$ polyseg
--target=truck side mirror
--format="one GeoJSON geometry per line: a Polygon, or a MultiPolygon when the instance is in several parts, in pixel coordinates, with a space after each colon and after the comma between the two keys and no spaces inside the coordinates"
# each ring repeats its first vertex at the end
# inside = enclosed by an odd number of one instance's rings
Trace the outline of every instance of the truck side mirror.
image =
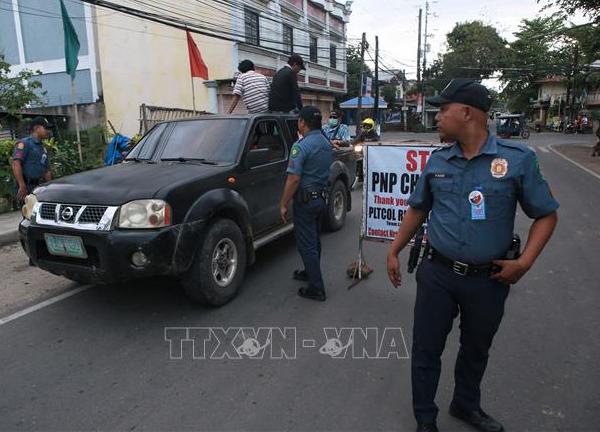
{"type": "Polygon", "coordinates": [[[268,163],[270,160],[270,149],[266,148],[260,148],[256,149],[252,149],[248,152],[247,157],[247,166],[250,168],[268,163]]]}

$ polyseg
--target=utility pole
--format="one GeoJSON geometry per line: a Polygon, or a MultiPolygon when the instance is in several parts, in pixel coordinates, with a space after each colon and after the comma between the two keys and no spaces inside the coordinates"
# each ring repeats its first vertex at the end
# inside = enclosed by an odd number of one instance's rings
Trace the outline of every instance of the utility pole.
{"type": "Polygon", "coordinates": [[[366,42],[366,33],[364,32],[362,33],[361,48],[361,60],[360,81],[359,85],[358,106],[356,116],[356,136],[358,136],[361,121],[362,109],[363,86],[364,68],[364,61],[366,42]]]}
{"type": "Polygon", "coordinates": [[[375,78],[374,76],[375,84],[374,82],[375,88],[374,110],[373,114],[376,123],[380,128],[379,115],[379,101],[380,93],[378,77],[379,57],[379,45],[378,36],[376,36],[375,39],[375,78]]]}
{"type": "Polygon", "coordinates": [[[420,104],[422,109],[420,89],[421,89],[421,44],[422,22],[422,10],[420,7],[419,12],[418,35],[418,40],[417,63],[417,112],[418,112],[420,104]]]}
{"type": "Polygon", "coordinates": [[[408,110],[406,97],[407,85],[406,75],[406,71],[405,68],[402,72],[402,79],[403,99],[403,103],[402,114],[404,127],[404,131],[407,132],[407,120],[408,110]]]}
{"type": "Polygon", "coordinates": [[[426,125],[426,114],[424,94],[425,92],[425,77],[427,61],[428,43],[428,28],[429,6],[429,1],[426,1],[425,20],[424,32],[423,55],[422,77],[421,84],[421,88],[420,93],[422,96],[422,111],[423,109],[422,122],[425,127],[426,125]]]}

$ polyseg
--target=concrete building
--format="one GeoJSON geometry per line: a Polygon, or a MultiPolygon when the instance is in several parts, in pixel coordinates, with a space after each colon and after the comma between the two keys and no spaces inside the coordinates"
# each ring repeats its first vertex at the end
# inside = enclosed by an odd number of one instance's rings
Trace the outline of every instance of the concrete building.
{"type": "Polygon", "coordinates": [[[534,101],[533,106],[535,108],[533,120],[542,124],[545,124],[552,120],[548,115],[550,111],[551,107],[556,107],[556,117],[560,112],[564,113],[567,94],[567,82],[564,77],[556,76],[552,76],[537,82],[539,85],[538,96],[537,100],[534,101]]]}
{"type": "MultiPolygon", "coordinates": [[[[290,52],[302,54],[308,69],[298,77],[305,104],[314,104],[326,111],[330,109],[336,95],[346,93],[346,26],[349,21],[351,2],[341,4],[334,0],[164,0],[140,3],[132,0],[119,0],[117,4],[164,16],[186,19],[202,27],[205,33],[227,35],[225,39],[204,35],[192,34],[209,70],[209,80],[193,79],[197,111],[225,112],[231,103],[233,84],[239,61],[250,58],[258,70],[270,78],[286,61],[290,52]]],[[[78,105],[83,128],[111,121],[118,130],[132,136],[140,130],[140,108],[141,104],[191,110],[193,105],[186,36],[183,30],[111,10],[92,6],[79,0],[64,0],[81,44],[75,88],[75,99],[78,105]]],[[[37,78],[44,85],[44,107],[35,109],[48,114],[70,114],[71,82],[65,71],[62,27],[59,0],[5,0],[7,8],[0,8],[0,52],[10,64],[13,74],[25,68],[42,72],[37,78]]],[[[244,111],[243,104],[238,104],[238,111],[244,111]]]]}

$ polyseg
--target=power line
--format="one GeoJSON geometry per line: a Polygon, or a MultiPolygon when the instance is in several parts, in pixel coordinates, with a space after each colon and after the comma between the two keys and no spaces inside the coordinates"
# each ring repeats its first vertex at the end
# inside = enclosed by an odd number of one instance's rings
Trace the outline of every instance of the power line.
{"type": "MultiPolygon", "coordinates": [[[[188,30],[194,33],[198,33],[218,39],[224,39],[235,42],[240,42],[245,43],[245,36],[238,33],[230,33],[228,34],[223,32],[219,35],[209,33],[185,26],[183,27],[164,22],[159,23],[172,27],[176,27],[184,30],[188,30]],[[242,40],[232,38],[236,36],[244,39],[242,40]],[[224,34],[230,37],[223,37],[224,34]]],[[[102,26],[109,27],[131,32],[143,34],[150,34],[163,37],[180,40],[185,40],[185,38],[174,37],[145,31],[137,31],[132,29],[101,23],[89,19],[73,17],[76,19],[81,19],[87,22],[102,26]]],[[[29,11],[33,10],[39,13],[20,11],[22,14],[54,19],[62,20],[62,16],[52,14],[37,8],[26,7],[29,11]]],[[[262,38],[260,38],[260,42],[264,42],[269,43],[285,45],[283,41],[278,41],[262,38]]],[[[285,54],[289,54],[288,51],[270,47],[262,47],[285,54]]],[[[316,55],[318,59],[326,60],[330,60],[331,56],[316,55]]],[[[336,56],[336,60],[341,61],[346,61],[346,56],[336,56]]],[[[317,50],[326,50],[331,52],[331,47],[317,47],[317,50]]],[[[310,48],[310,45],[307,46],[294,44],[294,47],[305,48],[310,48]]],[[[0,7],[0,10],[15,12],[11,7],[7,9],[0,7]]],[[[217,31],[217,29],[209,28],[203,28],[209,31],[217,31]]],[[[101,16],[111,15],[119,11],[115,12],[101,16]]],[[[149,19],[149,18],[140,16],[141,19],[149,19]]],[[[200,23],[205,24],[205,22],[199,21],[200,23]]],[[[8,0],[0,0],[1,1],[10,1],[8,0]]],[[[80,1],[89,2],[85,0],[80,1]]],[[[157,22],[152,19],[149,20],[157,22]]]]}

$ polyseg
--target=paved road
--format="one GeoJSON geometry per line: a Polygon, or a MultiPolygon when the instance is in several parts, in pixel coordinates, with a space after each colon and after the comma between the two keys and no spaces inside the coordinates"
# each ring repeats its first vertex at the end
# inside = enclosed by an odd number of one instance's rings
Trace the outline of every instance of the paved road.
{"type": "MultiPolygon", "coordinates": [[[[0,430],[284,430],[414,430],[410,398],[410,362],[405,359],[334,359],[318,352],[325,340],[324,327],[399,327],[409,348],[415,287],[413,276],[405,276],[405,286],[395,291],[385,277],[385,245],[367,243],[366,256],[376,271],[370,278],[348,292],[344,269],[355,257],[360,213],[354,209],[344,230],[324,236],[324,268],[330,296],[326,303],[315,303],[296,297],[297,284],[288,275],[299,264],[292,237],[287,237],[262,250],[237,299],[221,309],[200,308],[188,301],[177,284],[164,280],[90,289],[0,326],[0,383],[0,430]],[[181,360],[170,359],[170,345],[165,339],[165,327],[241,327],[296,327],[297,347],[295,359],[194,360],[189,343],[184,345],[181,360]],[[301,340],[315,339],[315,348],[303,348],[301,340]]],[[[600,181],[552,153],[542,150],[557,137],[565,142],[563,135],[533,135],[530,143],[537,151],[542,169],[562,205],[557,233],[534,269],[510,294],[504,319],[494,345],[483,390],[483,407],[503,421],[508,431],[596,431],[600,406],[600,343],[596,330],[600,328],[599,253],[600,181]]],[[[452,365],[457,351],[458,335],[456,328],[449,338],[438,396],[441,430],[469,431],[445,413],[452,393],[452,365]]],[[[69,282],[48,278],[48,285],[58,290],[74,288],[69,282]]],[[[517,230],[524,236],[529,223],[520,215],[517,230]]],[[[11,257],[18,256],[18,248],[4,253],[11,257]]],[[[21,269],[25,277],[37,269],[21,269]]],[[[39,274],[30,283],[40,284],[39,274]]],[[[359,191],[353,197],[359,203],[359,191]]]]}

